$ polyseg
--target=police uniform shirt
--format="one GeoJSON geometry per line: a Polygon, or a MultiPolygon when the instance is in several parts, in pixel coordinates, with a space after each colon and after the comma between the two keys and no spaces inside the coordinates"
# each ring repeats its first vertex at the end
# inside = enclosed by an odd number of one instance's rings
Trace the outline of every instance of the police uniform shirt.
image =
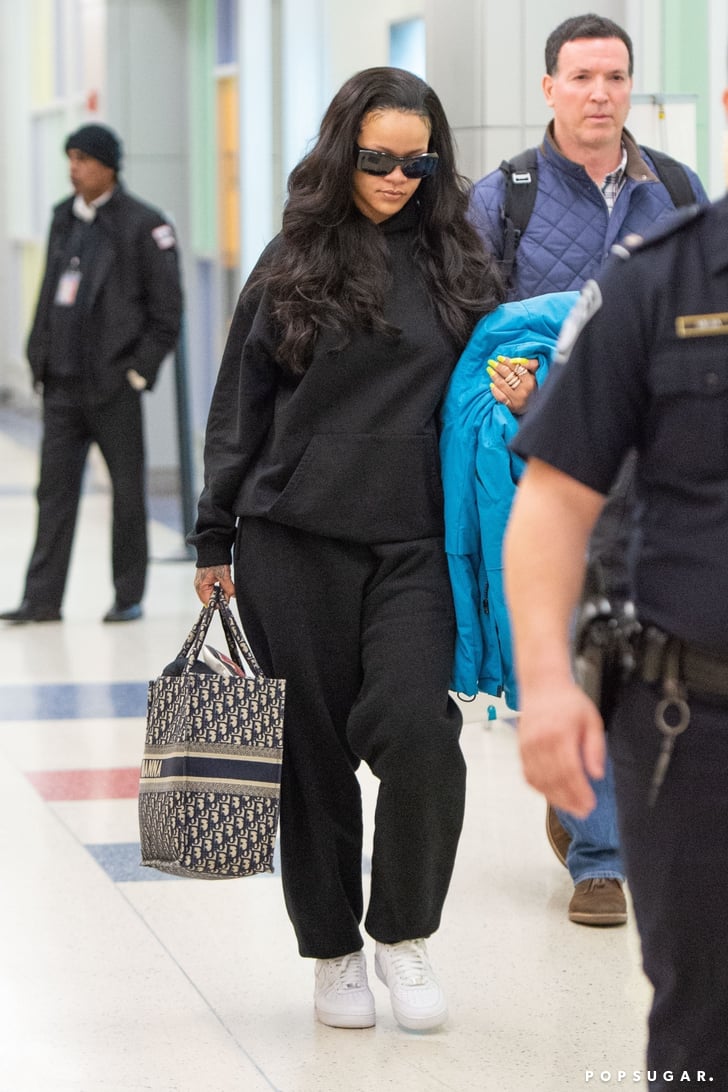
{"type": "Polygon", "coordinates": [[[566,362],[553,368],[542,394],[521,426],[512,446],[522,457],[536,457],[606,495],[628,449],[637,447],[637,543],[633,552],[635,600],[640,617],[677,636],[716,651],[728,651],[728,319],[728,198],[713,205],[680,213],[672,225],[642,243],[617,247],[598,283],[589,282],[564,326],[556,358],[566,362]]]}

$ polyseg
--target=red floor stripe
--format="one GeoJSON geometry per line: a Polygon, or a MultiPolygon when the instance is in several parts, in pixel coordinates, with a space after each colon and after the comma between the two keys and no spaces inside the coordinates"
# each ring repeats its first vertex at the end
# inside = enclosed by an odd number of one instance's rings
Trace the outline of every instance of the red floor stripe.
{"type": "Polygon", "coordinates": [[[129,799],[137,797],[139,780],[139,767],[93,770],[86,769],[82,770],[36,771],[25,774],[45,801],[61,801],[111,799],[129,799]]]}

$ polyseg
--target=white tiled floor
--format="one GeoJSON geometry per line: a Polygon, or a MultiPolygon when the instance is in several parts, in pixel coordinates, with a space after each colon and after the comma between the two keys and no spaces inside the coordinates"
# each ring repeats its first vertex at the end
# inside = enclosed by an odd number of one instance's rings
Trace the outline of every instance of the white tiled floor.
{"type": "MultiPolygon", "coordinates": [[[[452,1017],[441,1031],[420,1035],[403,1032],[394,1022],[383,986],[372,981],[378,1007],[377,1027],[366,1031],[339,1031],[316,1024],[312,1010],[312,964],[298,958],[276,875],[218,884],[162,879],[138,869],[136,807],[130,780],[141,756],[144,731],[143,687],[177,652],[197,613],[190,561],[156,560],[152,566],[144,621],[119,627],[98,622],[112,598],[108,569],[108,497],[96,491],[84,497],[63,623],[21,627],[0,625],[0,856],[3,880],[0,925],[0,1092],[230,1092],[275,1089],[285,1092],[444,1092],[560,1092],[619,1084],[617,1073],[642,1069],[649,990],[641,971],[635,927],[605,931],[571,925],[565,915],[572,885],[544,838],[544,803],[521,782],[512,726],[505,720],[487,720],[488,697],[466,707],[463,745],[470,771],[466,823],[442,930],[430,941],[430,952],[447,989],[452,1017]]],[[[0,560],[3,576],[0,609],[17,605],[34,525],[34,454],[10,436],[0,434],[0,560]]],[[[151,529],[154,558],[180,558],[180,534],[155,522],[151,529]]],[[[368,818],[373,811],[374,779],[362,774],[368,818]]]]}

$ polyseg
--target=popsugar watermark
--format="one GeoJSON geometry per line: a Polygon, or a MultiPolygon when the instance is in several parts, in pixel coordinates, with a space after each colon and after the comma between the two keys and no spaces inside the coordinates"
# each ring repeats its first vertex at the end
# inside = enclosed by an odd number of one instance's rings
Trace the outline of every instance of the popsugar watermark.
{"type": "Polygon", "coordinates": [[[584,1073],[586,1084],[595,1087],[608,1085],[623,1086],[630,1084],[642,1084],[648,1086],[658,1081],[666,1083],[695,1084],[708,1085],[713,1082],[713,1077],[701,1070],[692,1071],[640,1069],[626,1070],[621,1069],[607,1070],[594,1070],[586,1069],[584,1073]]]}

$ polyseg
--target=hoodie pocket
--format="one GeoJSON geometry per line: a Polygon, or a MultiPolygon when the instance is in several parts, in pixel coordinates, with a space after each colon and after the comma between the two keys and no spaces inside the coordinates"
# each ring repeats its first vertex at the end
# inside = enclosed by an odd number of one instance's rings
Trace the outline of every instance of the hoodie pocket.
{"type": "Polygon", "coordinates": [[[419,435],[393,436],[327,434],[313,436],[283,491],[267,512],[270,519],[314,533],[357,542],[376,543],[417,539],[442,535],[442,491],[437,444],[434,436],[419,435]]]}

